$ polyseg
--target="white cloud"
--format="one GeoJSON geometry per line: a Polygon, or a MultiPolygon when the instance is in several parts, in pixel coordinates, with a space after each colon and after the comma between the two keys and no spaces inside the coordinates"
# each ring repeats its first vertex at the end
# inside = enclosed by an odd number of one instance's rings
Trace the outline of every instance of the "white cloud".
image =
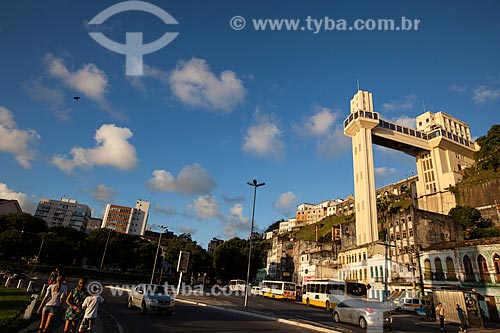
{"type": "Polygon", "coordinates": [[[35,159],[36,154],[32,147],[40,138],[36,131],[30,129],[26,130],[18,129],[11,111],[4,107],[0,106],[0,152],[5,152],[14,155],[16,160],[23,168],[28,169],[31,167],[30,161],[35,159]]]}
{"type": "Polygon", "coordinates": [[[404,99],[390,101],[382,104],[382,109],[385,111],[392,111],[407,110],[413,108],[416,97],[415,95],[409,95],[402,98],[404,99]]]}
{"type": "Polygon", "coordinates": [[[192,235],[196,233],[196,230],[192,228],[189,226],[182,226],[178,228],[181,233],[191,234],[192,235]]]}
{"type": "Polygon", "coordinates": [[[145,94],[149,93],[148,92],[148,88],[146,84],[146,79],[151,78],[156,79],[167,85],[169,84],[169,73],[165,72],[158,68],[149,66],[147,64],[143,64],[143,75],[139,76],[128,76],[127,79],[134,88],[145,94]]]}
{"type": "Polygon", "coordinates": [[[23,85],[28,92],[34,99],[47,105],[49,109],[53,112],[58,119],[62,121],[67,121],[70,117],[72,109],[70,108],[64,107],[64,94],[61,88],[51,88],[47,86],[43,83],[41,78],[40,78],[24,83],[23,85]]]}
{"type": "Polygon", "coordinates": [[[65,65],[64,62],[61,58],[58,58],[49,53],[44,57],[44,63],[50,75],[62,81],[67,86],[83,94],[89,98],[97,102],[103,102],[104,98],[103,96],[108,88],[108,80],[106,74],[95,65],[91,63],[90,64],[86,64],[80,69],[72,73],[65,65]]]}
{"type": "Polygon", "coordinates": [[[250,231],[250,222],[249,218],[245,217],[243,214],[243,204],[235,204],[230,210],[229,216],[225,218],[224,225],[224,234],[228,237],[233,238],[231,237],[236,237],[238,232],[245,231],[250,231]]]}
{"type": "Polygon", "coordinates": [[[493,89],[490,87],[483,85],[474,90],[474,94],[473,99],[475,103],[483,103],[488,101],[492,101],[497,99],[500,98],[500,89],[493,89]]]}
{"type": "Polygon", "coordinates": [[[136,148],[127,141],[133,136],[131,129],[118,127],[113,124],[103,124],[96,132],[95,139],[97,144],[95,148],[83,149],[85,148],[75,147],[71,149],[72,159],[68,159],[64,156],[56,156],[52,157],[51,162],[65,172],[70,172],[76,167],[88,168],[95,166],[109,166],[124,170],[129,170],[135,167],[137,160],[136,148]]]}
{"type": "Polygon", "coordinates": [[[317,147],[317,151],[318,155],[329,157],[337,157],[342,155],[346,152],[351,150],[351,139],[344,134],[342,128],[338,127],[332,131],[324,138],[318,142],[317,147]]]}
{"type": "Polygon", "coordinates": [[[251,155],[263,157],[268,156],[272,156],[279,159],[284,152],[284,143],[281,138],[282,132],[275,123],[272,122],[267,115],[262,114],[257,110],[256,112],[257,124],[252,126],[248,129],[244,138],[244,142],[242,145],[242,151],[251,155]]]}
{"type": "Polygon", "coordinates": [[[154,211],[156,214],[168,216],[174,216],[178,214],[177,209],[172,207],[162,207],[156,203],[154,206],[154,211]]]}
{"type": "Polygon", "coordinates": [[[20,192],[16,192],[13,190],[8,188],[8,185],[4,183],[0,183],[0,198],[4,199],[13,200],[17,200],[19,203],[23,212],[34,213],[36,209],[36,203],[28,198],[27,194],[20,192]]]}
{"type": "Polygon", "coordinates": [[[416,129],[416,122],[415,118],[412,118],[404,115],[398,118],[393,118],[392,121],[393,122],[400,125],[410,128],[416,129]]]}
{"type": "Polygon", "coordinates": [[[297,196],[293,193],[289,191],[290,192],[282,193],[280,196],[278,200],[277,200],[273,203],[273,207],[285,216],[287,217],[291,215],[295,212],[296,205],[295,204],[297,200],[297,196]]]}
{"type": "Polygon", "coordinates": [[[147,184],[148,188],[159,191],[178,192],[189,195],[196,194],[205,194],[210,193],[217,184],[208,171],[198,164],[197,164],[183,166],[176,180],[171,173],[165,170],[153,170],[153,178],[150,179],[147,184]]]}
{"type": "Polygon", "coordinates": [[[320,136],[328,134],[331,126],[334,124],[338,116],[338,115],[328,108],[323,107],[315,114],[306,119],[303,129],[305,134],[316,136],[320,136]]]}
{"type": "Polygon", "coordinates": [[[468,89],[467,88],[465,85],[457,84],[452,84],[451,86],[450,84],[449,90],[452,91],[460,93],[464,92],[468,89]]]}
{"type": "Polygon", "coordinates": [[[193,209],[197,217],[201,219],[216,218],[220,218],[219,207],[214,196],[212,195],[202,195],[194,200],[194,204],[188,207],[193,209]]]}
{"type": "Polygon", "coordinates": [[[204,59],[193,58],[188,61],[180,61],[175,69],[171,72],[169,81],[172,93],[184,103],[192,107],[199,107],[230,112],[237,105],[243,101],[246,93],[242,81],[238,79],[235,72],[228,70],[221,72],[219,78],[212,72],[204,59]]]}
{"type": "Polygon", "coordinates": [[[111,188],[106,187],[104,184],[99,184],[97,188],[95,188],[92,192],[92,197],[97,201],[107,203],[114,201],[116,194],[115,190],[111,188]]]}
{"type": "Polygon", "coordinates": [[[222,198],[223,202],[228,203],[240,203],[245,201],[245,198],[242,196],[233,197],[229,197],[224,195],[222,195],[222,198]]]}
{"type": "Polygon", "coordinates": [[[375,168],[375,174],[376,176],[385,177],[389,176],[394,175],[397,173],[397,170],[393,168],[385,167],[386,166],[382,167],[375,168]]]}

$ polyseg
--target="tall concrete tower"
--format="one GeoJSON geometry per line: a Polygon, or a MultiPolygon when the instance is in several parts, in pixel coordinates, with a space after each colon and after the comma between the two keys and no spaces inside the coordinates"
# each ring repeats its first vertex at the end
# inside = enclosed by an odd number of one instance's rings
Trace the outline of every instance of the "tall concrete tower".
{"type": "Polygon", "coordinates": [[[344,122],[344,134],[352,138],[353,164],[356,213],[356,244],[360,245],[374,242],[378,240],[376,197],[372,141],[372,129],[376,127],[379,123],[379,114],[373,111],[372,93],[359,90],[350,101],[351,114],[344,122]]]}
{"type": "Polygon", "coordinates": [[[449,188],[456,185],[462,178],[464,168],[472,166],[474,162],[473,155],[477,148],[471,138],[469,125],[443,112],[426,112],[416,118],[416,128],[407,127],[381,119],[378,113],[373,111],[373,101],[371,92],[358,90],[350,102],[351,113],[344,121],[344,133],[352,139],[356,211],[356,244],[361,245],[377,241],[378,237],[376,199],[372,144],[379,145],[405,153],[415,157],[418,177],[416,184],[417,192],[418,208],[442,214],[448,214],[449,210],[455,206],[455,199],[449,188]]]}

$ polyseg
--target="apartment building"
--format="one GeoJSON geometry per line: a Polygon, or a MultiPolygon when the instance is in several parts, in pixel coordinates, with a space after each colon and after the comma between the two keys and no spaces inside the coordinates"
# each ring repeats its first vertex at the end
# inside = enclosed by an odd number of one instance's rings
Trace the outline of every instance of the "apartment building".
{"type": "Polygon", "coordinates": [[[78,204],[77,200],[62,198],[59,200],[54,200],[42,198],[40,200],[35,213],[35,216],[45,220],[49,227],[55,227],[59,226],[66,227],[71,227],[80,231],[85,231],[88,222],[91,216],[91,211],[90,207],[84,204],[78,204]]]}
{"type": "Polygon", "coordinates": [[[144,235],[146,229],[150,206],[150,202],[139,200],[137,200],[135,207],[129,207],[111,204],[107,204],[102,223],[102,228],[108,228],[120,233],[140,235],[144,235]]]}

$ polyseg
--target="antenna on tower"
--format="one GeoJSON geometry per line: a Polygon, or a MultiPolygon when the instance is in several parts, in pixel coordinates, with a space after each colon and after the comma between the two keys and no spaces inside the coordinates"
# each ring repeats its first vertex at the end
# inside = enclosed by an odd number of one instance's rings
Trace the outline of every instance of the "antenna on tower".
{"type": "Polygon", "coordinates": [[[425,102],[423,99],[422,101],[423,111],[425,114],[426,110],[425,106],[425,102]]]}
{"type": "Polygon", "coordinates": [[[360,86],[359,79],[357,79],[357,90],[359,91],[360,90],[360,86]]]}

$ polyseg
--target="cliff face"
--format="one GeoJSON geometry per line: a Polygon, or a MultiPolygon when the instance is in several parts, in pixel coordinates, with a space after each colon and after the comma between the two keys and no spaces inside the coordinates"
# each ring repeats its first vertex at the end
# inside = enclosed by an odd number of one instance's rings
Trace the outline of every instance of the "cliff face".
{"type": "Polygon", "coordinates": [[[459,193],[459,200],[458,204],[463,206],[480,207],[495,204],[495,199],[498,204],[500,204],[500,179],[496,179],[480,183],[475,185],[464,187],[460,186],[458,189],[459,193]]]}
{"type": "Polygon", "coordinates": [[[478,208],[481,212],[483,218],[489,218],[498,224],[500,221],[500,179],[495,179],[472,185],[458,187],[458,191],[457,204],[463,206],[468,206],[478,208]]]}

